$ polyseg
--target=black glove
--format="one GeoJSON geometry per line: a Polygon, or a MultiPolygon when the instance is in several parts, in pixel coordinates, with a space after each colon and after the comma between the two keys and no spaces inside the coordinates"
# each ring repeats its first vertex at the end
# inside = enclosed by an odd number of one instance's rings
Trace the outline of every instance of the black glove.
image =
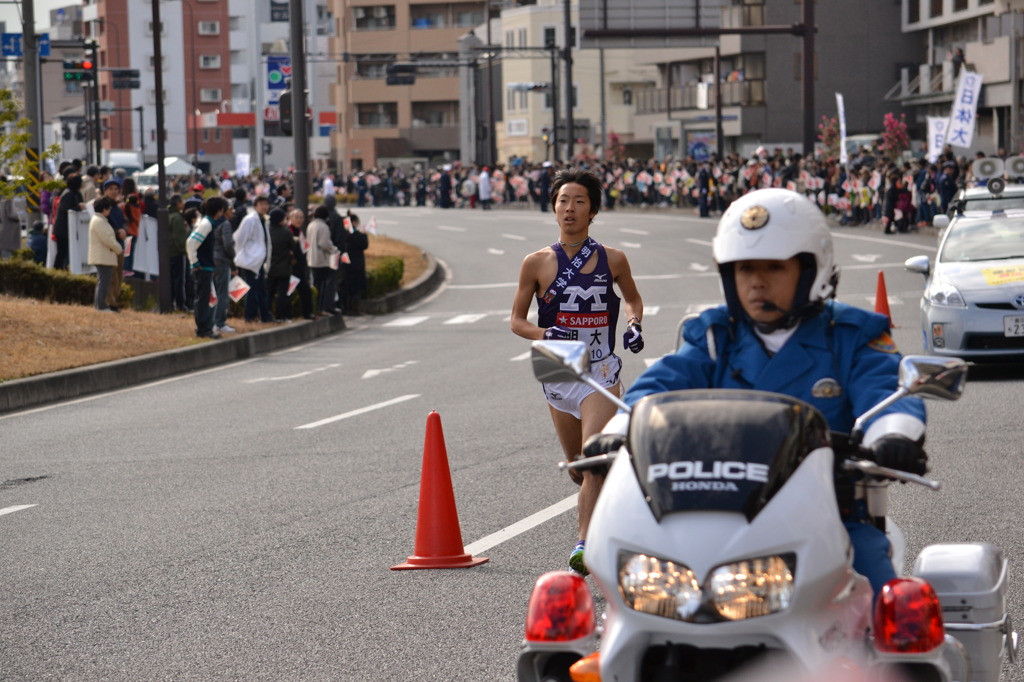
{"type": "Polygon", "coordinates": [[[553,326],[545,329],[544,336],[544,340],[575,340],[576,336],[573,330],[567,329],[557,326],[553,326]]]}
{"type": "Polygon", "coordinates": [[[592,457],[607,454],[616,451],[626,442],[627,438],[624,434],[598,433],[589,437],[583,447],[583,457],[592,457]]]}
{"type": "Polygon", "coordinates": [[[634,322],[628,326],[623,336],[623,346],[635,353],[639,353],[644,347],[644,341],[642,335],[642,328],[639,323],[634,322]]]}
{"type": "Polygon", "coordinates": [[[881,466],[920,475],[927,472],[927,455],[923,448],[924,437],[918,441],[913,441],[903,436],[895,435],[889,435],[881,438],[871,446],[874,461],[881,466]]]}

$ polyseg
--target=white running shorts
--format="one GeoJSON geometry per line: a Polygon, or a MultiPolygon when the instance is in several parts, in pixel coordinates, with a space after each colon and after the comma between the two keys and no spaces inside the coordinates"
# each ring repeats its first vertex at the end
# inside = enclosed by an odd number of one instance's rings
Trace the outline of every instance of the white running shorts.
{"type": "MultiPolygon", "coordinates": [[[[556,383],[543,383],[542,387],[548,403],[557,410],[570,414],[580,420],[580,405],[586,397],[597,391],[586,383],[578,382],[558,382],[556,383]]],[[[622,363],[620,358],[613,354],[607,358],[591,365],[591,376],[603,386],[610,389],[618,383],[622,363]]]]}

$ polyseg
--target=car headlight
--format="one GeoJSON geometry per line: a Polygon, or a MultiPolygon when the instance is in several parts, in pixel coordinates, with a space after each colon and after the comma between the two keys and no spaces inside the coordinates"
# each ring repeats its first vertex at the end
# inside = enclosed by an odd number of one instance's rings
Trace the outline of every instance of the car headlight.
{"type": "Polygon", "coordinates": [[[644,554],[619,552],[619,591],[627,606],[641,612],[687,622],[710,622],[748,619],[784,611],[790,606],[794,589],[795,555],[789,554],[756,558],[718,566],[712,570],[704,586],[700,585],[692,570],[679,563],[644,554]]]}
{"type": "Polygon", "coordinates": [[[941,281],[933,281],[925,290],[924,296],[931,304],[939,306],[966,308],[965,300],[957,288],[949,282],[941,281]]]}

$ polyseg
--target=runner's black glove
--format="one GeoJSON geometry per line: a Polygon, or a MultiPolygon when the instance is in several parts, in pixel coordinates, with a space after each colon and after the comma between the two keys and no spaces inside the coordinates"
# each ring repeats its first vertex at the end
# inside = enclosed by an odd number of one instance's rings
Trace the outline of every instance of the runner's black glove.
{"type": "Polygon", "coordinates": [[[920,475],[926,474],[927,469],[927,456],[923,448],[923,438],[919,441],[913,441],[903,436],[897,435],[888,435],[881,438],[871,446],[875,462],[881,466],[920,475]]]}
{"type": "Polygon", "coordinates": [[[546,329],[544,333],[544,340],[575,340],[575,335],[573,330],[564,329],[558,326],[553,326],[546,329]]]}
{"type": "Polygon", "coordinates": [[[633,323],[629,324],[623,336],[623,346],[635,353],[639,353],[644,347],[644,341],[642,335],[642,328],[639,323],[633,323]]]}

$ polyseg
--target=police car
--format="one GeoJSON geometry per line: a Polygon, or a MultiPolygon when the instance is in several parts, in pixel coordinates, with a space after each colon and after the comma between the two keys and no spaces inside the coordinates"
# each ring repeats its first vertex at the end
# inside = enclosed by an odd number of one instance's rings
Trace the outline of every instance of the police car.
{"type": "Polygon", "coordinates": [[[1024,193],[1014,206],[1004,208],[985,203],[996,199],[982,199],[972,204],[972,195],[965,196],[967,209],[955,213],[943,235],[935,262],[925,255],[912,257],[904,264],[908,270],[921,273],[927,278],[921,302],[921,317],[924,347],[929,353],[975,360],[1024,359],[1024,193]],[[978,210],[984,204],[989,210],[978,210]]]}

